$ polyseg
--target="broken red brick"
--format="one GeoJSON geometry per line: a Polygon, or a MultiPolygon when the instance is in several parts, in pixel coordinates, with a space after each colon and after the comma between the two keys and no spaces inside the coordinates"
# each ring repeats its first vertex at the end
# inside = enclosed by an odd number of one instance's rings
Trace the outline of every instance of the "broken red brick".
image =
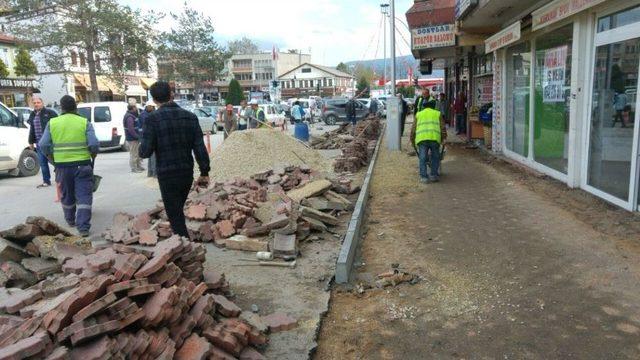
{"type": "Polygon", "coordinates": [[[13,344],[0,349],[0,359],[22,359],[36,355],[43,351],[45,348],[51,341],[48,335],[44,332],[40,332],[40,333],[21,340],[13,344]]]}
{"type": "Polygon", "coordinates": [[[229,317],[236,317],[240,314],[242,310],[234,303],[230,301],[225,297],[221,295],[212,295],[213,299],[217,306],[217,311],[224,316],[229,317]]]}
{"type": "Polygon", "coordinates": [[[131,229],[136,233],[138,233],[149,228],[151,225],[151,216],[147,213],[146,212],[140,214],[136,216],[131,224],[131,229]]]}
{"type": "Polygon", "coordinates": [[[171,257],[171,253],[164,253],[164,254],[156,256],[150,260],[137,271],[134,276],[137,278],[143,278],[155,273],[168,263],[171,257]]]}
{"type": "Polygon", "coordinates": [[[213,346],[209,360],[236,360],[238,359],[234,356],[219,348],[215,346],[213,346]]]}
{"type": "Polygon", "coordinates": [[[158,240],[158,236],[157,231],[153,230],[145,229],[146,230],[141,230],[139,234],[139,238],[138,242],[143,245],[156,245],[158,240]]]}
{"type": "Polygon", "coordinates": [[[128,291],[127,295],[128,297],[132,297],[153,293],[160,290],[161,286],[157,284],[149,284],[147,285],[142,285],[134,288],[128,291]]]}
{"type": "Polygon", "coordinates": [[[192,205],[187,207],[185,211],[185,216],[190,219],[197,220],[203,220],[206,218],[207,206],[202,204],[198,204],[196,205],[192,205]]]}
{"type": "Polygon", "coordinates": [[[236,230],[232,222],[228,220],[223,220],[215,224],[222,238],[228,238],[232,236],[236,233],[236,230]]]}
{"type": "Polygon", "coordinates": [[[297,325],[297,320],[289,315],[282,313],[274,313],[263,317],[262,319],[268,326],[270,331],[273,332],[286,331],[295,328],[297,325]]]}
{"type": "Polygon", "coordinates": [[[243,360],[267,360],[266,359],[263,355],[253,348],[251,347],[247,347],[243,349],[243,350],[240,354],[239,360],[243,360]]]}
{"type": "Polygon", "coordinates": [[[205,339],[201,337],[196,334],[191,334],[184,342],[184,344],[176,351],[175,356],[175,360],[202,360],[207,359],[212,349],[212,345],[205,339]]]}

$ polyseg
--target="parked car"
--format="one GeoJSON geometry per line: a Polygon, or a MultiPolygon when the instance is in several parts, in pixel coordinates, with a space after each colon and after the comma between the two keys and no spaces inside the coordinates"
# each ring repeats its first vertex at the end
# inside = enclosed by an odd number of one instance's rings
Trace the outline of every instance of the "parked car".
{"type": "Polygon", "coordinates": [[[285,117],[285,113],[278,110],[277,106],[273,104],[261,104],[263,105],[259,105],[262,109],[264,111],[267,123],[271,125],[275,124],[278,120],[282,119],[285,117]]]}
{"type": "Polygon", "coordinates": [[[371,103],[372,101],[376,101],[378,104],[378,110],[376,115],[379,117],[384,117],[383,112],[384,104],[378,100],[374,98],[375,99],[367,98],[357,98],[359,99],[355,99],[362,104],[368,109],[370,109],[371,103]]]}
{"type": "MultiPolygon", "coordinates": [[[[343,122],[347,121],[346,110],[347,99],[328,99],[324,101],[324,105],[322,109],[322,118],[324,122],[328,125],[333,125],[339,122],[343,122]]],[[[356,101],[356,120],[361,120],[365,118],[368,114],[368,109],[360,102],[356,101]]]]}
{"type": "Polygon", "coordinates": [[[29,133],[29,129],[18,115],[5,106],[4,104],[0,103],[0,172],[7,172],[12,175],[21,176],[31,176],[36,175],[39,171],[39,164],[36,152],[32,150],[26,145],[29,133]]]}
{"type": "Polygon", "coordinates": [[[123,119],[129,105],[125,102],[95,102],[93,103],[84,103],[78,104],[78,114],[89,120],[93,125],[95,132],[100,144],[100,151],[120,149],[127,150],[124,134],[123,119]]]}
{"type": "Polygon", "coordinates": [[[189,110],[193,113],[198,117],[199,123],[203,133],[210,132],[214,135],[218,130],[222,129],[218,127],[216,119],[217,119],[217,114],[212,114],[206,111],[202,108],[196,108],[189,110]]]}

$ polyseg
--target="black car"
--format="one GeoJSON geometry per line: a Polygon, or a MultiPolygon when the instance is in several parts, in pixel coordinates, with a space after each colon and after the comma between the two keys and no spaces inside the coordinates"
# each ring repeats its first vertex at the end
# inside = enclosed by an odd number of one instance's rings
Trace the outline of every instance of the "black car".
{"type": "MultiPolygon", "coordinates": [[[[346,109],[346,105],[349,99],[327,99],[323,101],[322,114],[322,118],[324,122],[328,125],[333,125],[339,122],[347,122],[346,109]]],[[[356,101],[356,120],[360,120],[365,119],[368,114],[368,109],[359,102],[356,101]]]]}

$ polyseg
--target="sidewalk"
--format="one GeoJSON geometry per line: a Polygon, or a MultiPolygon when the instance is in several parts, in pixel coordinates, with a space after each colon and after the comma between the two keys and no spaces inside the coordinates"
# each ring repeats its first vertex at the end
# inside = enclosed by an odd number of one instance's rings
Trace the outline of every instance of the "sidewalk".
{"type": "Polygon", "coordinates": [[[361,261],[364,265],[356,269],[358,278],[353,283],[373,283],[377,274],[388,271],[393,263],[399,263],[402,270],[422,276],[423,280],[414,285],[404,284],[382,290],[372,289],[361,293],[340,287],[333,291],[330,310],[323,322],[316,359],[634,359],[640,358],[640,248],[638,244],[638,216],[616,209],[578,191],[570,190],[549,180],[533,178],[509,165],[458,144],[448,146],[440,184],[422,184],[418,181],[417,158],[382,148],[374,174],[367,233],[361,244],[361,261]]]}

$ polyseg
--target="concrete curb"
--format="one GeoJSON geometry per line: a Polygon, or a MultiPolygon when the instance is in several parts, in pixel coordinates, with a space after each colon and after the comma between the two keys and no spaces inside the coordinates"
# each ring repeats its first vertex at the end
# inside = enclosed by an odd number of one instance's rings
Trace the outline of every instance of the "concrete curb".
{"type": "Polygon", "coordinates": [[[357,201],[338,257],[336,267],[335,282],[341,284],[349,282],[352,267],[356,251],[361,235],[361,230],[369,197],[371,181],[380,146],[385,133],[386,122],[381,130],[381,133],[371,160],[357,201]]]}

